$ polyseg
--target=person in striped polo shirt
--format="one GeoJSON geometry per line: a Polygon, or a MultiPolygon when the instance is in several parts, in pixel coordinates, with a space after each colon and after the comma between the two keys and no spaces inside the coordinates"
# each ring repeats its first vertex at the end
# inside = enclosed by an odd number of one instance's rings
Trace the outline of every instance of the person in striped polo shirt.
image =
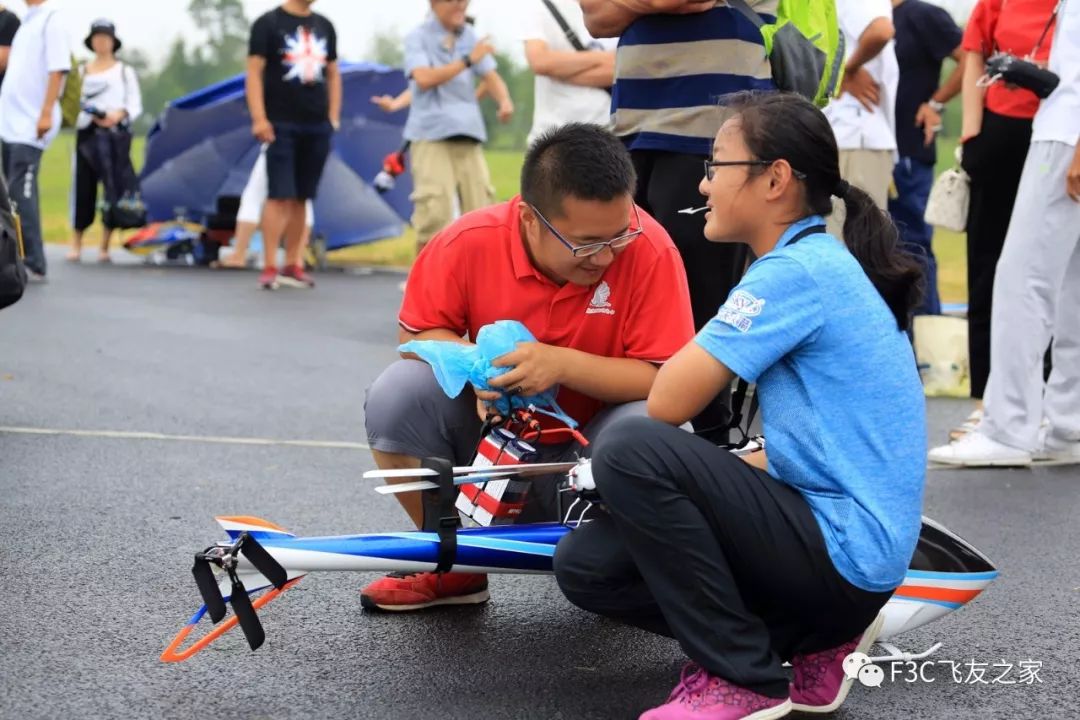
{"type": "MultiPolygon", "coordinates": [[[[747,258],[745,245],[709,243],[705,238],[703,214],[679,214],[679,210],[704,204],[698,190],[703,161],[711,156],[713,139],[726,116],[718,107],[725,95],[742,90],[775,90],[760,33],[749,20],[727,6],[712,0],[581,0],[587,27],[594,37],[619,37],[612,105],[613,130],[629,148],[639,177],[635,201],[657,219],[672,237],[684,261],[689,282],[695,329],[700,330],[717,312],[744,271],[747,258]]],[[[726,440],[731,397],[725,392],[693,422],[695,427],[717,442],[726,440]]],[[[768,22],[774,22],[778,0],[750,0],[750,5],[768,22]]]]}

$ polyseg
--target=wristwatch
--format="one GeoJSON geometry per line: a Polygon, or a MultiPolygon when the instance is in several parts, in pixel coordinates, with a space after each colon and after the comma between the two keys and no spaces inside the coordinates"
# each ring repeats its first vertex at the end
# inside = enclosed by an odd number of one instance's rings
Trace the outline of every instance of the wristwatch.
{"type": "Polygon", "coordinates": [[[943,112],[945,108],[944,104],[935,100],[932,98],[927,101],[927,105],[933,110],[937,113],[943,112]]]}
{"type": "Polygon", "coordinates": [[[473,63],[471,58],[468,54],[464,54],[461,59],[464,64],[466,69],[472,68],[473,63]]]}

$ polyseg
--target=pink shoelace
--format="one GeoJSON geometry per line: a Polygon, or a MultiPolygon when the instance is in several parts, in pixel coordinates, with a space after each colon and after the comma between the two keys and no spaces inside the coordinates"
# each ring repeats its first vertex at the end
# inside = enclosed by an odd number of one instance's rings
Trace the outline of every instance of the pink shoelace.
{"type": "Polygon", "coordinates": [[[667,701],[669,703],[673,702],[680,698],[685,694],[702,690],[708,684],[708,675],[704,669],[699,664],[692,662],[688,662],[683,668],[681,672],[680,681],[672,691],[667,701]]]}

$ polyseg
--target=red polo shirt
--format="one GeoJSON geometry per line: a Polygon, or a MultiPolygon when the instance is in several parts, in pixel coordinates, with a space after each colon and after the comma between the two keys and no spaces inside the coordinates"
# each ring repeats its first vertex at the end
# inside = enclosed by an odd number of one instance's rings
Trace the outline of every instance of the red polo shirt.
{"type": "MultiPolygon", "coordinates": [[[[423,250],[411,270],[399,318],[400,326],[411,332],[442,328],[474,339],[481,327],[499,320],[520,320],[540,342],[612,358],[633,358],[661,364],[691,340],[694,334],[688,288],[682,259],[666,231],[647,213],[640,211],[644,233],[619,254],[594,286],[556,285],[532,265],[519,230],[519,196],[506,202],[467,214],[434,237],[423,250]]],[[[563,411],[585,426],[606,404],[563,387],[556,398],[563,411]]]]}

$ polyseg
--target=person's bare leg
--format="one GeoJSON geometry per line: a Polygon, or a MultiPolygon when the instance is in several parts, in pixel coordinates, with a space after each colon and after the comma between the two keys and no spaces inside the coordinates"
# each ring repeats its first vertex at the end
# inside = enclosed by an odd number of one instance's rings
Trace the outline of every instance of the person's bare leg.
{"type": "Polygon", "coordinates": [[[285,263],[288,267],[302,266],[302,254],[306,222],[304,200],[292,200],[289,209],[288,223],[285,228],[285,246],[286,250],[285,263]]]}
{"type": "MultiPolygon", "coordinates": [[[[372,449],[372,454],[377,467],[384,470],[397,469],[415,469],[421,466],[420,460],[406,455],[387,453],[372,449]]],[[[414,492],[395,495],[399,502],[417,528],[421,528],[423,524],[423,509],[421,497],[419,493],[414,492]]],[[[405,479],[387,479],[386,484],[399,484],[416,480],[407,478],[405,479]]]]}
{"type": "Polygon", "coordinates": [[[66,256],[66,259],[70,261],[78,261],[81,257],[82,246],[84,234],[84,231],[80,230],[73,230],[70,250],[66,256]]]}
{"type": "Polygon", "coordinates": [[[285,231],[290,218],[292,200],[268,199],[264,207],[262,224],[263,232],[264,256],[264,267],[277,267],[277,256],[280,240],[285,231]]]}
{"type": "Polygon", "coordinates": [[[102,241],[99,258],[99,262],[105,262],[109,261],[109,249],[114,229],[103,226],[102,241]]]}
{"type": "Polygon", "coordinates": [[[241,268],[246,267],[246,259],[250,243],[258,227],[257,223],[247,222],[237,222],[231,253],[221,258],[219,264],[224,267],[232,267],[241,268]]]}

